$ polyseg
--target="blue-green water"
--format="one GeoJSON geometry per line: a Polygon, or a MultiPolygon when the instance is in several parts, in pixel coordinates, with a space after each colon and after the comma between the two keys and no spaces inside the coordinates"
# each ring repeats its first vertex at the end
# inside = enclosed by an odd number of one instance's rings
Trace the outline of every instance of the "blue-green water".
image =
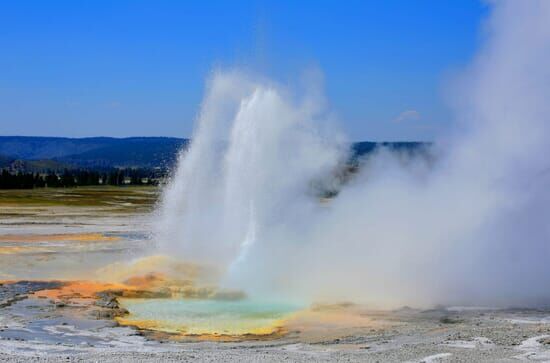
{"type": "Polygon", "coordinates": [[[268,334],[274,331],[280,324],[283,319],[287,318],[294,312],[301,309],[300,305],[281,302],[269,302],[254,300],[224,301],[210,300],[158,299],[121,299],[121,303],[130,313],[129,317],[122,320],[123,323],[134,324],[141,327],[170,332],[180,332],[188,334],[220,334],[237,335],[250,333],[255,334],[268,334]]]}

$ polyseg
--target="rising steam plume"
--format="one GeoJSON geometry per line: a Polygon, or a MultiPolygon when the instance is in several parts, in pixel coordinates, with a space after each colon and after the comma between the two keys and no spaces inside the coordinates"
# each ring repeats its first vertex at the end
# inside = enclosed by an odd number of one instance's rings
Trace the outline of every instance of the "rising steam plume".
{"type": "Polygon", "coordinates": [[[177,170],[165,191],[160,208],[157,238],[165,252],[185,259],[219,267],[223,274],[221,284],[242,289],[251,295],[272,296],[309,301],[328,300],[354,300],[381,306],[447,304],[538,305],[550,302],[550,91],[550,1],[492,1],[492,12],[484,28],[484,44],[454,91],[456,127],[433,147],[436,163],[428,163],[383,149],[363,161],[360,173],[343,187],[331,175],[347,158],[347,139],[335,129],[323,102],[318,84],[308,84],[302,98],[275,83],[234,71],[214,73],[209,82],[190,149],[181,154],[177,170]],[[341,189],[337,197],[323,204],[311,187],[318,180],[341,189]]]}

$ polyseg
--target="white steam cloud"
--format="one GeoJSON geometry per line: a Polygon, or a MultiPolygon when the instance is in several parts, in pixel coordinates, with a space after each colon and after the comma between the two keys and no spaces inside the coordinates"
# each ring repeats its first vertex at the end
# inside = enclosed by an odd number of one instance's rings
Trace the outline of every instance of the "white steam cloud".
{"type": "Polygon", "coordinates": [[[166,252],[190,260],[218,266],[225,273],[224,284],[257,294],[307,300],[342,299],[365,302],[385,307],[407,304],[422,306],[438,303],[520,305],[536,305],[550,302],[550,124],[550,1],[495,1],[487,26],[485,43],[461,83],[457,94],[457,128],[451,137],[434,145],[435,163],[412,159],[388,150],[379,151],[363,162],[360,173],[331,201],[323,204],[311,189],[321,180],[330,186],[334,170],[348,158],[345,139],[327,125],[332,124],[323,105],[318,87],[311,87],[301,100],[280,86],[235,72],[217,73],[211,79],[190,149],[182,154],[176,172],[162,199],[157,237],[166,252]]]}

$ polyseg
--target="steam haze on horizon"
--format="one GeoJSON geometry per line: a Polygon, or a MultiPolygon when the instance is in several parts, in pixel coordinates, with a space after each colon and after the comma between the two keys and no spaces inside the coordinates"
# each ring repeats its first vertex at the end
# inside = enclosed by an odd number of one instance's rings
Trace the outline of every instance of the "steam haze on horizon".
{"type": "Polygon", "coordinates": [[[528,305],[537,306],[550,303],[550,230],[549,151],[550,105],[550,1],[491,1],[491,15],[484,29],[484,42],[470,65],[457,80],[452,99],[458,127],[434,146],[435,164],[384,150],[363,161],[361,171],[331,202],[322,205],[310,190],[311,180],[327,179],[336,166],[346,158],[345,138],[324,100],[322,86],[309,80],[299,95],[274,82],[233,71],[215,72],[208,85],[190,149],[180,157],[179,167],[166,191],[160,208],[157,238],[162,250],[188,260],[218,266],[224,274],[223,286],[242,289],[251,295],[314,301],[352,300],[382,307],[394,307],[402,305],[429,306],[437,303],[499,306],[528,305]]]}

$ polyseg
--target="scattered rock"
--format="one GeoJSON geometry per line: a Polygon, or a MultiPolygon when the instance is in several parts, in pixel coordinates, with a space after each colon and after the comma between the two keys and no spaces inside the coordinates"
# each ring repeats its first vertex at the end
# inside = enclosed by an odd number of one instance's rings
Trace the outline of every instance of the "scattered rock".
{"type": "Polygon", "coordinates": [[[539,341],[541,344],[546,345],[550,345],[550,337],[546,337],[548,338],[544,338],[539,341]]]}
{"type": "Polygon", "coordinates": [[[445,324],[455,324],[463,322],[464,321],[456,318],[453,318],[448,316],[444,316],[439,319],[440,323],[445,324]]]}
{"type": "Polygon", "coordinates": [[[5,283],[0,286],[0,308],[4,308],[9,306],[16,302],[27,298],[28,295],[41,290],[59,288],[63,283],[52,281],[18,281],[11,283],[5,283]]]}
{"type": "Polygon", "coordinates": [[[108,293],[101,293],[97,294],[99,298],[94,304],[101,307],[111,309],[115,309],[119,308],[119,304],[115,296],[112,295],[108,293]]]}

